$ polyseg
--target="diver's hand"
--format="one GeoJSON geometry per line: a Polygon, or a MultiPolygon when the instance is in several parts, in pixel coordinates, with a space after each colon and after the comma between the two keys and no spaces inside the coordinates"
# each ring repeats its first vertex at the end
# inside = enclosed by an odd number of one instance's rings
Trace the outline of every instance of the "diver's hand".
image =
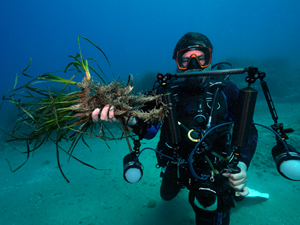
{"type": "Polygon", "coordinates": [[[237,166],[242,170],[238,173],[233,174],[229,173],[224,173],[223,176],[228,177],[228,180],[231,187],[237,191],[240,196],[245,196],[249,194],[248,188],[246,187],[247,177],[247,172],[246,174],[247,167],[245,163],[241,162],[239,162],[237,166]]]}
{"type": "MultiPolygon", "coordinates": [[[[115,116],[114,113],[115,107],[113,106],[107,105],[103,107],[101,111],[99,108],[97,108],[92,112],[92,116],[93,122],[98,122],[99,120],[113,122],[118,122],[118,120],[115,116]]],[[[137,121],[136,120],[135,118],[130,118],[128,122],[128,125],[135,125],[137,121]]],[[[125,121],[126,121],[129,119],[126,117],[124,117],[125,121]]]]}
{"type": "Polygon", "coordinates": [[[117,120],[114,115],[114,106],[107,105],[103,107],[101,111],[99,108],[97,108],[93,111],[92,116],[93,122],[96,122],[100,120],[114,122],[118,121],[117,120]]]}

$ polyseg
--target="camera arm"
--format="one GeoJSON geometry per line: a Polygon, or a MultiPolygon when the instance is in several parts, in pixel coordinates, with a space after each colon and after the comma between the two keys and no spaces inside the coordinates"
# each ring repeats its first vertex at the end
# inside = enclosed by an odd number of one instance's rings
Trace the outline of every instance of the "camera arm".
{"type": "MultiPolygon", "coordinates": [[[[274,125],[271,125],[272,129],[280,135],[283,140],[285,140],[289,139],[286,133],[289,133],[295,131],[291,128],[285,129],[283,127],[283,123],[278,123],[278,116],[269,89],[267,83],[264,79],[266,77],[266,73],[258,71],[258,68],[254,67],[251,67],[247,68],[248,75],[245,79],[249,86],[253,83],[258,79],[260,80],[261,85],[267,104],[272,118],[274,122],[274,125]]],[[[278,141],[278,136],[277,139],[278,141]]]]}

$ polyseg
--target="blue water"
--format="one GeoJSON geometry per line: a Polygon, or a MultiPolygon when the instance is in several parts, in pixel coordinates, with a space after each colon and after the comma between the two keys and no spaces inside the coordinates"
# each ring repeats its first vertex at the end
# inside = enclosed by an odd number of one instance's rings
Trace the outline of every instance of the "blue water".
{"type": "MultiPolygon", "coordinates": [[[[63,70],[68,63],[72,61],[68,56],[78,53],[77,35],[87,37],[101,48],[109,58],[115,77],[112,77],[110,69],[99,51],[87,42],[81,39],[82,54],[86,58],[91,57],[96,58],[110,80],[120,77],[126,79],[129,73],[137,78],[150,71],[165,73],[175,71],[175,63],[172,57],[174,47],[179,38],[188,31],[200,32],[208,36],[214,46],[213,63],[233,58],[235,63],[239,58],[249,66],[261,66],[274,73],[269,73],[269,79],[275,96],[282,102],[299,102],[299,88],[300,32],[300,2],[294,0],[278,1],[264,0],[241,1],[233,0],[229,1],[217,0],[202,1],[190,0],[181,1],[177,0],[127,1],[121,0],[109,1],[89,0],[83,1],[71,0],[60,1],[56,0],[48,1],[39,0],[19,1],[0,0],[0,62],[1,70],[0,95],[3,96],[14,83],[16,74],[22,72],[32,57],[32,65],[28,73],[35,76],[50,71],[63,70]],[[255,64],[248,65],[247,61],[255,64]]],[[[1,207],[6,217],[2,220],[14,224],[117,224],[123,223],[144,224],[174,224],[174,220],[181,224],[194,224],[192,212],[187,203],[186,197],[180,197],[169,205],[159,201],[159,180],[157,171],[147,175],[149,179],[158,178],[151,181],[144,181],[135,188],[147,191],[148,195],[134,192],[134,187],[122,181],[122,172],[117,165],[121,164],[122,156],[128,151],[119,152],[115,168],[118,174],[107,173],[93,185],[95,173],[76,163],[76,172],[68,163],[69,174],[80,173],[79,177],[73,177],[75,185],[65,185],[55,164],[55,150],[42,156],[41,161],[30,164],[36,172],[31,174],[30,166],[12,176],[3,157],[1,157],[1,168],[5,168],[1,186],[1,194],[7,197],[1,207]],[[189,209],[188,213],[177,218],[165,217],[170,213],[182,212],[178,202],[189,209]],[[24,210],[17,202],[35,207],[38,214],[24,210]],[[108,196],[118,196],[123,187],[125,191],[124,197],[103,200],[106,192],[108,196]],[[157,201],[157,208],[147,210],[147,204],[150,198],[157,201]],[[135,216],[125,217],[136,210],[134,204],[142,210],[135,216]],[[50,207],[53,214],[48,215],[40,207],[50,207]],[[113,217],[118,217],[118,212],[123,216],[114,222],[113,217]],[[105,194],[100,194],[95,190],[95,186],[105,194]],[[72,212],[76,214],[76,219],[71,219],[72,212]],[[59,208],[54,211],[57,200],[59,208]],[[99,197],[94,199],[93,192],[99,197]],[[25,220],[19,219],[26,214],[25,220]],[[48,182],[45,176],[51,178],[48,182]],[[120,200],[121,206],[116,206],[120,200]],[[159,217],[159,223],[154,219],[159,217]]],[[[238,224],[252,224],[253,215],[257,215],[253,224],[294,224],[296,205],[291,204],[286,200],[294,200],[289,194],[299,195],[299,184],[289,182],[274,175],[277,169],[267,166],[262,168],[257,162],[254,167],[252,187],[265,191],[270,190],[275,195],[287,186],[289,191],[287,199],[283,194],[270,200],[266,207],[261,203],[244,205],[240,210],[236,208],[233,220],[238,224]],[[283,215],[271,216],[281,210],[280,204],[286,207],[283,215]],[[268,176],[260,174],[270,170],[274,171],[268,176]],[[271,180],[275,180],[283,186],[274,186],[271,180]],[[247,219],[246,210],[251,210],[247,219]],[[245,213],[238,216],[241,210],[245,213]]],[[[299,127],[298,105],[280,105],[281,112],[280,116],[288,121],[288,125],[299,127]],[[287,116],[287,111],[293,116],[287,116]]],[[[5,110],[9,103],[5,103],[0,112],[5,124],[9,115],[5,110]]],[[[112,156],[116,157],[115,150],[103,151],[108,161],[112,160],[112,156]]],[[[105,144],[93,141],[92,146],[106,148],[105,144]]],[[[19,85],[25,84],[29,78],[19,77],[19,85]]],[[[10,158],[19,156],[8,151],[5,146],[4,150],[10,158]]],[[[126,148],[126,143],[121,143],[117,148],[126,148]]],[[[257,118],[264,123],[266,115],[257,118]]],[[[262,146],[260,150],[268,149],[273,146],[262,146]]],[[[149,165],[155,165],[154,155],[149,165]]],[[[18,158],[15,167],[23,160],[18,158]]],[[[265,136],[269,140],[273,140],[271,136],[265,136]]],[[[83,79],[77,75],[76,80],[83,79]]]]}
{"type": "MultiPolygon", "coordinates": [[[[174,47],[178,39],[185,33],[189,31],[202,32],[210,38],[214,47],[213,62],[218,62],[228,57],[262,58],[277,55],[282,56],[295,63],[299,61],[300,17],[299,13],[300,3],[292,0],[283,2],[269,0],[263,1],[221,1],[217,0],[209,1],[160,1],[156,0],[148,1],[123,1],[119,0],[111,1],[31,1],[13,1],[3,0],[0,4],[0,18],[1,31],[0,54],[1,76],[7,78],[0,84],[1,95],[13,82],[14,76],[26,67],[30,57],[34,60],[30,72],[37,75],[47,71],[61,70],[70,60],[67,55],[74,55],[78,52],[77,43],[77,34],[87,37],[104,50],[111,62],[116,76],[126,77],[130,73],[134,75],[141,74],[146,71],[173,72],[175,67],[175,62],[171,59],[174,47]]],[[[83,42],[83,56],[101,59],[100,54],[91,47],[83,42]]]]}

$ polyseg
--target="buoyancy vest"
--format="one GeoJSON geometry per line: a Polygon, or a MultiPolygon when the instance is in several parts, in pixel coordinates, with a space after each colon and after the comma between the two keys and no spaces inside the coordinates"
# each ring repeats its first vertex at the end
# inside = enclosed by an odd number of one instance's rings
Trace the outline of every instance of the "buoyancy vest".
{"type": "MultiPolygon", "coordinates": [[[[210,127],[229,121],[227,98],[224,92],[224,89],[228,83],[220,82],[216,82],[214,83],[210,83],[204,88],[192,89],[183,85],[179,85],[172,89],[173,94],[176,104],[176,109],[178,121],[183,125],[180,128],[181,141],[180,145],[184,146],[187,154],[196,143],[192,143],[187,136],[187,130],[195,129],[200,133],[205,130],[212,111],[212,118],[210,127]],[[201,117],[201,122],[200,122],[194,118],[201,117]],[[212,106],[214,97],[215,99],[216,97],[214,106],[212,106]],[[201,110],[199,110],[199,104],[201,104],[201,110]],[[218,90],[216,95],[217,88],[218,90]]],[[[231,126],[222,126],[218,128],[208,136],[206,142],[210,145],[208,146],[215,149],[218,148],[224,150],[224,146],[230,139],[231,126]]],[[[165,132],[164,126],[162,126],[160,141],[159,146],[168,141],[165,132]]]]}

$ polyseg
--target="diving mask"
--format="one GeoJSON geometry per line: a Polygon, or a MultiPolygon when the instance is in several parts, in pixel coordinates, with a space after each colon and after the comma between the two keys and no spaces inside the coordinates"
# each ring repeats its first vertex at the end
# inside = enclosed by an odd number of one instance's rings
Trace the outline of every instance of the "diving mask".
{"type": "Polygon", "coordinates": [[[207,67],[210,65],[212,57],[210,48],[196,45],[192,46],[190,46],[181,50],[178,51],[176,57],[176,61],[177,65],[180,70],[198,69],[202,69],[207,67]]]}

